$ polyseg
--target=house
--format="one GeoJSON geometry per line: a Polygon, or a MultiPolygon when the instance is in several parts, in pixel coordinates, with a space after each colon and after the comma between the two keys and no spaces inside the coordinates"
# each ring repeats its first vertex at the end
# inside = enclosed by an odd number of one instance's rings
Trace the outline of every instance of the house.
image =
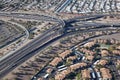
{"type": "Polygon", "coordinates": [[[56,57],[49,63],[50,65],[55,67],[56,66],[61,62],[62,62],[62,58],[58,57],[56,57]]]}
{"type": "Polygon", "coordinates": [[[116,48],[120,50],[120,46],[119,46],[116,48]]]}
{"type": "Polygon", "coordinates": [[[89,56],[86,56],[86,60],[92,61],[94,58],[95,57],[91,55],[87,55],[89,56]]]}
{"type": "Polygon", "coordinates": [[[96,64],[98,65],[102,65],[103,66],[107,64],[109,62],[106,60],[101,60],[96,64]]]}
{"type": "Polygon", "coordinates": [[[64,53],[59,54],[59,58],[60,57],[63,59],[67,57],[67,56],[71,54],[72,51],[71,50],[67,50],[63,52],[64,53]]]}
{"type": "Polygon", "coordinates": [[[105,44],[110,43],[110,40],[106,39],[98,39],[97,42],[100,43],[105,44]]]}
{"type": "Polygon", "coordinates": [[[101,56],[104,57],[109,55],[109,54],[108,50],[102,50],[101,52],[101,56]]]}
{"type": "Polygon", "coordinates": [[[86,48],[82,48],[80,49],[79,50],[79,51],[84,53],[88,55],[95,55],[95,52],[94,52],[90,50],[84,49],[86,48]]]}
{"type": "Polygon", "coordinates": [[[83,62],[79,63],[77,63],[70,66],[71,71],[74,71],[82,67],[88,66],[87,65],[87,64],[83,62]]]}
{"type": "Polygon", "coordinates": [[[93,41],[91,42],[87,42],[89,43],[84,44],[84,47],[88,47],[89,48],[93,47],[95,44],[95,42],[93,41]]]}
{"type": "Polygon", "coordinates": [[[84,69],[86,70],[82,70],[81,72],[82,74],[82,78],[83,80],[90,79],[91,78],[90,74],[90,70],[84,69]]]}
{"type": "Polygon", "coordinates": [[[77,57],[75,56],[71,56],[67,58],[67,61],[73,61],[77,59],[77,57]]]}
{"type": "Polygon", "coordinates": [[[70,69],[69,68],[65,70],[64,70],[61,72],[56,74],[55,76],[55,80],[63,80],[67,75],[71,73],[70,69]]]}
{"type": "Polygon", "coordinates": [[[53,68],[49,68],[45,71],[48,73],[51,73],[53,70],[53,68]]]}
{"type": "Polygon", "coordinates": [[[68,75],[72,72],[76,71],[74,70],[81,68],[79,67],[83,67],[87,65],[86,63],[76,63],[78,64],[74,64],[69,67],[66,69],[60,72],[55,75],[55,80],[62,80],[68,75]]]}
{"type": "Polygon", "coordinates": [[[38,78],[37,80],[44,80],[42,78],[38,78]]]}
{"type": "Polygon", "coordinates": [[[112,75],[110,74],[110,70],[106,68],[101,68],[100,71],[102,76],[102,80],[111,80],[112,79],[112,75]]]}
{"type": "Polygon", "coordinates": [[[116,65],[120,65],[120,60],[117,60],[116,65]]]}
{"type": "Polygon", "coordinates": [[[112,53],[116,55],[120,55],[120,50],[113,50],[112,53]]]}

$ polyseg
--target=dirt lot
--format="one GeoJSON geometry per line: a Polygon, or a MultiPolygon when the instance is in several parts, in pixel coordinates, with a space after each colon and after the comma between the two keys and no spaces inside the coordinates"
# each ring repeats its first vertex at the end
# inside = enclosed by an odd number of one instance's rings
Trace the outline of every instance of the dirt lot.
{"type": "Polygon", "coordinates": [[[101,38],[102,39],[109,39],[113,38],[117,40],[120,40],[120,33],[115,33],[117,34],[107,35],[95,38],[97,39],[101,38]]]}

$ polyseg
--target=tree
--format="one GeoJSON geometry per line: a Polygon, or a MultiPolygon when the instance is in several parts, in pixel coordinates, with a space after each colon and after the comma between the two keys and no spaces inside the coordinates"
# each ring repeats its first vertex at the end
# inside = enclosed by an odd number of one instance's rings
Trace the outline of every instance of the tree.
{"type": "Polygon", "coordinates": [[[117,68],[117,70],[120,70],[120,65],[118,65],[117,68]]]}
{"type": "Polygon", "coordinates": [[[100,65],[96,65],[96,68],[100,69],[101,68],[104,66],[100,65]]]}
{"type": "Polygon", "coordinates": [[[78,73],[76,77],[77,80],[82,80],[81,73],[78,73]]]}
{"type": "Polygon", "coordinates": [[[34,33],[30,33],[29,38],[29,39],[33,39],[34,37],[34,33]]]}
{"type": "Polygon", "coordinates": [[[116,45],[112,45],[107,49],[110,51],[112,51],[116,49],[116,45]]]}
{"type": "Polygon", "coordinates": [[[55,78],[50,78],[50,80],[55,80],[55,78]]]}

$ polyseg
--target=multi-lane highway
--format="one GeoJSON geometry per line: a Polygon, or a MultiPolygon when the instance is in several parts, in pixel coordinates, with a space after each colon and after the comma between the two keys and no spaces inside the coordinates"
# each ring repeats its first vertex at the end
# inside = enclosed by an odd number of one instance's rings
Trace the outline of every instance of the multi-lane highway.
{"type": "MultiPolygon", "coordinates": [[[[45,32],[40,36],[25,46],[11,55],[5,59],[1,61],[0,62],[0,78],[1,78],[11,71],[19,65],[34,55],[46,46],[46,44],[53,42],[53,40],[54,40],[59,37],[65,34],[61,33],[63,30],[64,32],[64,27],[65,25],[63,21],[62,20],[58,20],[59,22],[57,25],[50,29],[45,32]]],[[[19,14],[17,12],[17,15],[15,13],[14,16],[12,12],[12,15],[10,14],[5,15],[0,13],[0,16],[4,15],[5,16],[12,17],[10,16],[17,18],[19,18],[16,16],[18,15],[20,15],[22,14],[19,14]]],[[[22,16],[19,17],[25,19],[26,19],[28,16],[26,15],[29,15],[27,14],[25,14],[26,18],[25,16],[24,18],[23,13],[22,16]]],[[[83,17],[79,18],[82,20],[83,20],[87,18],[87,19],[91,18],[90,19],[92,18],[89,16],[85,18],[83,17]]],[[[38,19],[38,17],[37,17],[33,17],[31,18],[38,19]]],[[[98,17],[98,16],[94,16],[94,18],[98,17]]],[[[44,20],[43,17],[42,19],[44,20]]],[[[97,30],[99,29],[94,29],[97,30]]],[[[102,15],[98,15],[100,16],[102,15]]],[[[105,30],[104,28],[103,30],[105,30]]],[[[83,30],[82,32],[84,32],[83,30]]],[[[29,17],[30,19],[30,16],[29,17]]]]}
{"type": "MultiPolygon", "coordinates": [[[[57,36],[59,36],[59,32],[58,31],[54,31],[56,30],[52,28],[52,29],[47,32],[46,31],[43,35],[39,36],[40,37],[36,39],[25,46],[19,50],[17,51],[16,52],[5,59],[1,61],[0,62],[0,77],[2,77],[3,76],[11,70],[14,68],[12,67],[16,67],[15,66],[20,64],[21,62],[21,60],[26,60],[24,57],[28,55],[32,52],[39,48],[39,47],[43,45],[49,41],[53,39],[57,36]]],[[[55,28],[57,28],[56,26],[55,28]]]]}

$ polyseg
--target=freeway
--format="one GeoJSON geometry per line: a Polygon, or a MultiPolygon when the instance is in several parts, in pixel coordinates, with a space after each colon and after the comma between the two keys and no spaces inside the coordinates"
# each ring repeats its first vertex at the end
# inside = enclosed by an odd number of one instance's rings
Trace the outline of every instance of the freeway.
{"type": "Polygon", "coordinates": [[[36,45],[32,46],[28,49],[23,52],[19,51],[18,51],[16,55],[12,56],[10,60],[5,63],[6,64],[1,65],[1,68],[0,77],[4,76],[6,74],[13,69],[18,65],[22,63],[30,57],[28,56],[32,54],[33,55],[31,56],[36,55],[32,53],[35,53],[37,51],[38,52],[40,52],[36,50],[40,47],[45,47],[42,45],[44,45],[49,41],[57,37],[54,37],[58,35],[58,33],[54,33],[54,34],[49,35],[44,38],[46,39],[43,39],[39,40],[39,41],[36,45]],[[45,40],[45,44],[44,42],[45,40]],[[26,54],[27,53],[29,54],[26,54]],[[13,57],[14,57],[14,58],[13,59],[13,57]],[[12,62],[11,63],[11,61],[12,61],[12,62]]]}
{"type": "MultiPolygon", "coordinates": [[[[41,46],[42,46],[49,41],[57,37],[58,35],[59,37],[59,32],[57,31],[53,33],[48,32],[47,34],[49,35],[45,35],[45,34],[39,38],[37,38],[39,39],[35,41],[33,45],[33,43],[30,44],[30,43],[24,47],[13,54],[9,56],[9,57],[4,60],[3,59],[0,63],[0,78],[4,76],[6,74],[11,70],[21,63],[24,62],[22,61],[27,59],[24,57],[30,54],[35,52],[34,51],[40,47],[41,46]]],[[[31,54],[34,55],[36,54],[31,54]]]]}
{"type": "MultiPolygon", "coordinates": [[[[46,44],[53,42],[55,39],[65,34],[61,33],[63,30],[64,32],[64,22],[61,21],[61,22],[52,28],[43,33],[43,34],[28,44],[19,50],[17,51],[16,52],[5,59],[1,61],[0,62],[0,78],[4,77],[4,76],[15,68],[22,63],[34,55],[46,46],[46,44]]],[[[14,17],[16,17],[15,15],[14,17]]],[[[24,18],[23,16],[22,18],[24,18]]],[[[105,30],[104,28],[103,30],[105,30]]],[[[83,30],[82,32],[84,32],[83,30]]],[[[88,18],[89,20],[89,17],[88,18]]]]}
{"type": "MultiPolygon", "coordinates": [[[[60,26],[58,25],[56,26],[54,26],[54,27],[50,29],[45,32],[43,33],[45,34],[43,34],[31,42],[22,49],[21,48],[21,52],[22,52],[28,48],[29,47],[33,47],[33,45],[38,43],[39,42],[39,38],[40,39],[46,38],[47,35],[47,37],[54,33],[57,28],[57,26],[60,26]]],[[[0,67],[2,64],[2,62],[3,64],[5,60],[1,60],[3,61],[0,61],[0,67]]],[[[18,51],[17,50],[17,52],[18,52],[18,51]]],[[[8,58],[7,57],[7,59],[8,59],[8,58]]]]}

